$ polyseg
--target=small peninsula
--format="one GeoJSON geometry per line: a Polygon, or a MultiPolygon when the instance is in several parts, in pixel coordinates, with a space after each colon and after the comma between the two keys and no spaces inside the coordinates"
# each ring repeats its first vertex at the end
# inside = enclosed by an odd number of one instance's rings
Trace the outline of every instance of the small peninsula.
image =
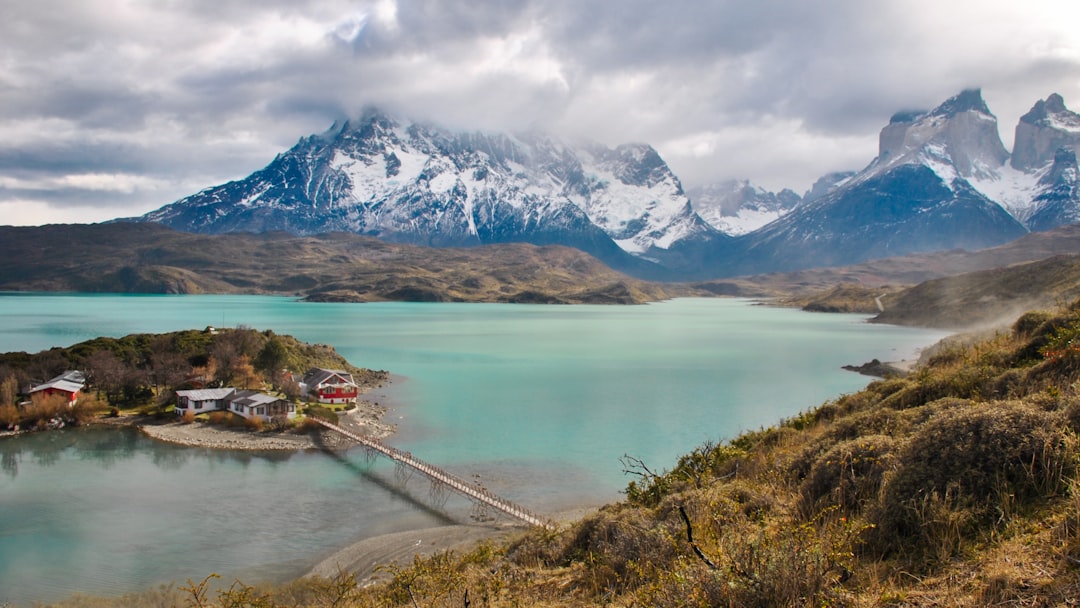
{"type": "Polygon", "coordinates": [[[390,381],[388,373],[353,366],[328,345],[304,343],[290,336],[243,327],[228,329],[210,328],[158,334],[134,334],[119,338],[103,337],[34,354],[22,352],[0,354],[0,435],[91,423],[136,426],[155,439],[186,445],[222,449],[263,450],[294,450],[343,447],[346,443],[337,436],[323,436],[316,425],[309,424],[304,414],[316,414],[364,435],[385,438],[395,428],[380,421],[386,408],[363,398],[365,393],[390,381]]]}

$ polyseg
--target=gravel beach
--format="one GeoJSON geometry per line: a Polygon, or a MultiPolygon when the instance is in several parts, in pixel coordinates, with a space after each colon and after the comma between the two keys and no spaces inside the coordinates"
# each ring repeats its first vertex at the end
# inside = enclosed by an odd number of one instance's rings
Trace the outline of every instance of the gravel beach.
{"type": "MultiPolygon", "coordinates": [[[[139,424],[138,428],[147,435],[158,440],[183,445],[216,449],[243,450],[299,450],[349,447],[353,443],[335,433],[322,431],[304,434],[285,432],[259,432],[244,428],[232,428],[215,426],[199,422],[187,423],[177,421],[158,424],[148,423],[139,424]]],[[[386,409],[371,402],[361,401],[354,410],[339,414],[339,424],[360,434],[381,438],[391,435],[396,430],[394,426],[380,421],[386,409]]]]}

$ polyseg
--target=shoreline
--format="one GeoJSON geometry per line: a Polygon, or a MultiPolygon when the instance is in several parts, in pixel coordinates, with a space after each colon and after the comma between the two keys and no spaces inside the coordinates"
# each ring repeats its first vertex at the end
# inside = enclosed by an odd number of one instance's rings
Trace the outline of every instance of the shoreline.
{"type": "MultiPolygon", "coordinates": [[[[463,553],[470,551],[487,542],[502,543],[515,536],[527,533],[530,527],[519,523],[497,524],[456,524],[407,530],[378,535],[360,540],[336,550],[297,578],[318,577],[331,578],[343,572],[351,572],[362,587],[386,581],[392,576],[391,567],[409,565],[415,557],[427,558],[436,554],[450,551],[463,553]]],[[[571,509],[552,514],[552,518],[561,527],[570,525],[599,510],[598,505],[571,509]]]]}
{"type": "MultiPolygon", "coordinates": [[[[241,427],[235,428],[215,426],[202,422],[187,423],[180,421],[172,421],[161,423],[140,423],[136,421],[131,423],[147,436],[156,440],[185,446],[215,449],[261,451],[296,451],[347,448],[355,443],[337,434],[315,431],[304,433],[256,431],[241,427]]],[[[392,435],[396,430],[396,426],[381,421],[388,409],[365,399],[357,402],[357,407],[352,410],[339,413],[339,424],[358,433],[381,439],[392,435]]]]}

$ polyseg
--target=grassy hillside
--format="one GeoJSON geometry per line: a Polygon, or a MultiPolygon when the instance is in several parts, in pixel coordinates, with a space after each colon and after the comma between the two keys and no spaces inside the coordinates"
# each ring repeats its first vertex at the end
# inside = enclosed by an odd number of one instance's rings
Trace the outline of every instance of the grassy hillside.
{"type": "Polygon", "coordinates": [[[586,606],[919,606],[1062,605],[1080,596],[1080,490],[1075,484],[1080,410],[1080,307],[1054,314],[1030,312],[1011,329],[971,346],[946,346],[914,376],[880,381],[778,426],[693,450],[671,472],[653,473],[645,463],[627,462],[637,479],[628,487],[626,500],[557,533],[536,531],[505,547],[483,549],[469,555],[423,561],[403,571],[386,587],[363,592],[354,606],[401,605],[458,606],[466,589],[475,605],[586,606]]]}
{"type": "Polygon", "coordinates": [[[1028,309],[1058,305],[1080,297],[1080,256],[1057,256],[1040,261],[987,270],[927,281],[911,288],[883,298],[885,310],[874,320],[881,323],[950,328],[965,328],[1011,321],[1028,309]]]}
{"type": "Polygon", "coordinates": [[[282,233],[260,234],[199,235],[177,232],[155,224],[58,225],[38,227],[0,227],[0,290],[171,293],[275,293],[306,296],[319,301],[453,301],[577,303],[639,303],[664,299],[690,290],[639,281],[612,270],[582,252],[565,247],[516,244],[454,249],[441,249],[392,244],[372,238],[348,234],[296,237],[282,233]]]}
{"type": "MultiPolygon", "coordinates": [[[[221,595],[202,593],[197,583],[169,593],[198,606],[760,606],[1063,606],[1080,597],[1080,486],[1076,485],[1080,424],[1080,303],[1058,313],[1027,312],[1010,329],[967,345],[960,340],[943,346],[912,376],[882,380],[773,427],[694,449],[670,471],[660,472],[629,456],[624,462],[632,478],[625,499],[558,531],[533,530],[506,544],[484,546],[465,554],[444,553],[391,571],[391,581],[360,589],[347,573],[332,580],[308,579],[270,590],[237,584],[221,595]]],[[[124,598],[126,605],[158,605],[161,592],[124,598]]]]}

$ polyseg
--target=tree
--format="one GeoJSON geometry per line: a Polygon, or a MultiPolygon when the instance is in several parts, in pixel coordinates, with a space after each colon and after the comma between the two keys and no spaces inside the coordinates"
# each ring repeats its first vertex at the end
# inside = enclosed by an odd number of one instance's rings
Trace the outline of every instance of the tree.
{"type": "Polygon", "coordinates": [[[255,364],[256,368],[262,371],[276,383],[278,375],[285,366],[288,356],[288,351],[282,341],[275,336],[272,336],[261,350],[255,360],[255,364]]]}
{"type": "Polygon", "coordinates": [[[111,351],[104,349],[98,349],[88,356],[85,361],[85,369],[90,383],[104,392],[108,401],[118,403],[123,399],[123,383],[126,367],[120,359],[111,351]]]}
{"type": "Polygon", "coordinates": [[[18,381],[15,375],[13,374],[6,377],[0,384],[0,406],[12,406],[16,405],[18,396],[18,381]]]}
{"type": "Polygon", "coordinates": [[[233,365],[230,371],[233,382],[238,387],[247,389],[260,387],[263,382],[262,377],[257,373],[248,356],[242,354],[233,365]]]}

